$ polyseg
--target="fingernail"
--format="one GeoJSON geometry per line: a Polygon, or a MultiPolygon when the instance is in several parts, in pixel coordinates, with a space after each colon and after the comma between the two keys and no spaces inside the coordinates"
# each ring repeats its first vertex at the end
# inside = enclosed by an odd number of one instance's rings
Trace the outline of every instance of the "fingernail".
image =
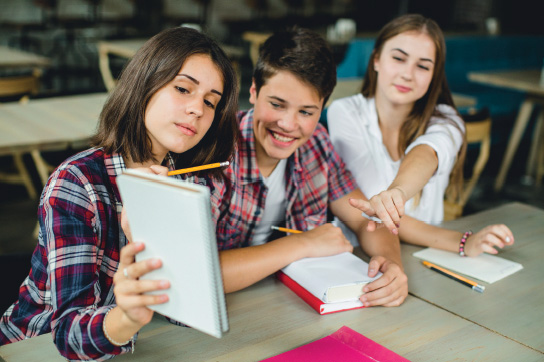
{"type": "Polygon", "coordinates": [[[398,235],[398,230],[397,229],[393,229],[392,232],[394,235],[398,235]]]}
{"type": "Polygon", "coordinates": [[[161,280],[163,281],[160,281],[159,285],[160,287],[165,289],[169,287],[169,282],[165,280],[161,280]]]}
{"type": "Polygon", "coordinates": [[[506,240],[507,243],[510,243],[511,240],[510,237],[507,236],[505,240],[506,240]]]}
{"type": "Polygon", "coordinates": [[[400,224],[399,225],[398,223],[394,225],[398,228],[400,228],[400,224]]]}
{"type": "Polygon", "coordinates": [[[158,259],[153,259],[152,262],[152,266],[156,267],[160,265],[160,260],[158,259]]]}
{"type": "Polygon", "coordinates": [[[369,269],[369,273],[374,273],[375,271],[375,269],[369,269]]]}

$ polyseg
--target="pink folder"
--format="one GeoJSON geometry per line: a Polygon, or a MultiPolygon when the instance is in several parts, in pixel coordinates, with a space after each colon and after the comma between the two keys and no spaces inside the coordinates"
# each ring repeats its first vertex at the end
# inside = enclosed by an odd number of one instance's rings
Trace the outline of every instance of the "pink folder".
{"type": "Polygon", "coordinates": [[[301,362],[340,361],[344,362],[357,361],[410,361],[401,356],[345,326],[343,326],[337,331],[330,335],[313,342],[273,357],[263,360],[267,362],[281,362],[294,361],[301,362]]]}

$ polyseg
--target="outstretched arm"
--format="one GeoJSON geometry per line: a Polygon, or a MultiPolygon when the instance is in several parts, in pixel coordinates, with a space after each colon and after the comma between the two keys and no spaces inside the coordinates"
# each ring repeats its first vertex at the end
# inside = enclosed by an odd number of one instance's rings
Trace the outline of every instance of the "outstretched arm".
{"type": "MultiPolygon", "coordinates": [[[[458,253],[461,239],[464,233],[427,224],[409,216],[405,216],[402,220],[402,224],[399,235],[402,241],[412,244],[440,249],[458,253]]],[[[497,224],[488,226],[468,237],[464,248],[467,256],[477,256],[485,252],[491,254],[498,254],[497,248],[502,248],[507,245],[512,245],[514,242],[514,237],[510,229],[505,224],[497,224]]]]}
{"type": "Polygon", "coordinates": [[[395,234],[405,210],[405,203],[423,189],[438,167],[438,156],[433,148],[425,144],[422,144],[415,147],[407,153],[400,165],[397,175],[387,190],[373,196],[368,202],[366,206],[369,210],[369,215],[375,215],[383,221],[386,227],[395,234]]]}
{"type": "Polygon", "coordinates": [[[383,273],[382,277],[364,287],[365,294],[360,298],[365,306],[381,305],[386,306],[398,306],[402,304],[408,293],[407,278],[403,270],[400,252],[400,245],[399,238],[384,228],[379,228],[375,231],[373,224],[362,217],[360,211],[350,204],[350,199],[365,199],[361,190],[357,189],[330,204],[331,210],[335,216],[339,217],[357,236],[363,251],[372,258],[369,263],[369,276],[374,277],[379,270],[383,273]]]}

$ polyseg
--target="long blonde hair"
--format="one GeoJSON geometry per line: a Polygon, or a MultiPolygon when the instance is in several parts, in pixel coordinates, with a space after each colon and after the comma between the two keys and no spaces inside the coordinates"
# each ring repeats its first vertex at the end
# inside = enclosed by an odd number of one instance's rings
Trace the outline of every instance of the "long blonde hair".
{"type": "MultiPolygon", "coordinates": [[[[435,21],[424,17],[418,14],[408,14],[396,18],[385,25],[378,34],[367,68],[362,87],[361,92],[366,98],[375,97],[377,84],[377,73],[374,69],[374,60],[379,57],[386,41],[404,32],[413,31],[427,34],[432,40],[435,45],[436,52],[435,57],[435,65],[432,80],[427,91],[424,96],[416,101],[411,112],[401,128],[398,145],[400,154],[404,154],[408,146],[418,137],[424,134],[428,127],[432,124],[431,120],[432,116],[437,116],[446,120],[459,129],[464,134],[464,130],[460,129],[457,123],[446,116],[436,109],[437,104],[446,104],[455,107],[445,74],[445,64],[446,50],[444,37],[442,31],[435,21]]],[[[459,200],[463,181],[463,167],[466,151],[466,136],[464,140],[451,173],[448,187],[446,191],[446,198],[452,201],[459,200]]],[[[418,205],[421,192],[415,197],[414,205],[418,205]]]]}

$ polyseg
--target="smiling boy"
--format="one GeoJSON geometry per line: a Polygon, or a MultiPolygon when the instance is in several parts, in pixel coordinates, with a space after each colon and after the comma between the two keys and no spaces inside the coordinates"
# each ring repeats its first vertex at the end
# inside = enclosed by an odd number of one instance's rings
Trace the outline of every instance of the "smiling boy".
{"type": "Polygon", "coordinates": [[[353,247],[338,228],[327,222],[327,210],[346,223],[356,234],[363,251],[370,257],[369,276],[374,276],[380,270],[383,274],[379,279],[367,285],[361,299],[366,306],[399,306],[407,296],[407,278],[402,269],[399,241],[385,227],[371,232],[358,210],[350,205],[349,199],[366,199],[334,149],[325,128],[318,123],[321,112],[336,83],[336,68],[330,49],[325,41],[314,32],[299,28],[273,34],[262,46],[250,90],[250,101],[254,108],[239,113],[241,136],[233,164],[226,172],[231,184],[218,186],[222,204],[217,212],[217,239],[222,267],[225,291],[230,292],[242,289],[270,275],[294,261],[307,257],[318,257],[353,251],[353,247]],[[275,238],[270,228],[281,225],[304,232],[275,238]]]}

